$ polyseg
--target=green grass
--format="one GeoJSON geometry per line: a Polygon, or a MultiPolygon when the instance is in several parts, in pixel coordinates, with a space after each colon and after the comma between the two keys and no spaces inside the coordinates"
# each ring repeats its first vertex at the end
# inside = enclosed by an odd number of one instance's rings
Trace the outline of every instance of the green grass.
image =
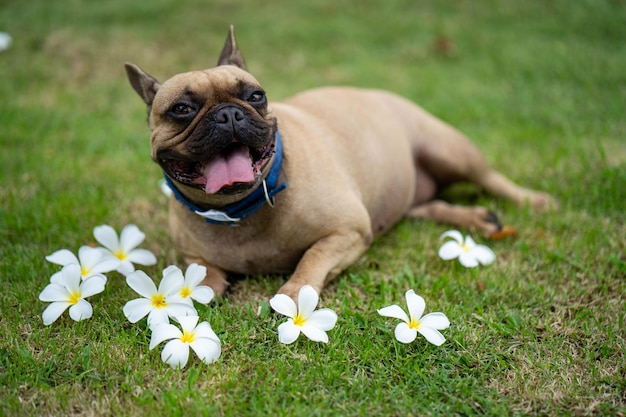
{"type": "Polygon", "coordinates": [[[434,415],[624,415],[626,411],[625,211],[626,207],[626,3],[620,0],[576,1],[366,1],[250,2],[235,0],[65,2],[8,0],[3,2],[0,29],[14,36],[13,47],[0,55],[0,415],[434,415]],[[148,350],[149,336],[143,325],[126,322],[120,307],[135,296],[119,275],[111,274],[105,292],[91,298],[95,317],[76,324],[66,315],[47,328],[40,318],[45,305],[36,298],[57,268],[43,258],[61,247],[74,251],[93,240],[92,227],[105,223],[118,229],[133,222],[148,234],[144,246],[156,253],[160,264],[142,269],[157,279],[165,266],[180,262],[165,230],[167,202],[158,189],[159,168],[150,161],[145,108],[124,77],[123,61],[132,61],[162,80],[175,73],[214,65],[230,22],[237,26],[239,44],[249,67],[275,101],[308,87],[337,84],[385,88],[406,96],[469,134],[497,168],[522,184],[552,192],[562,205],[558,212],[538,215],[461,186],[446,194],[464,204],[482,204],[498,212],[505,223],[518,227],[518,238],[488,243],[499,256],[494,265],[471,271],[437,258],[438,238],[447,226],[408,220],[377,241],[367,255],[322,293],[322,304],[337,311],[340,318],[327,346],[302,339],[287,347],[277,341],[279,318],[269,312],[267,302],[287,277],[249,277],[237,282],[226,300],[198,310],[210,322],[223,343],[222,359],[207,367],[194,358],[183,371],[173,371],[160,360],[160,349],[148,350]],[[377,316],[376,309],[393,303],[404,304],[403,293],[411,287],[426,298],[428,311],[444,311],[452,322],[439,349],[420,339],[409,346],[393,339],[394,321],[377,316]],[[436,48],[437,39],[447,40],[449,48],[436,48]]]}

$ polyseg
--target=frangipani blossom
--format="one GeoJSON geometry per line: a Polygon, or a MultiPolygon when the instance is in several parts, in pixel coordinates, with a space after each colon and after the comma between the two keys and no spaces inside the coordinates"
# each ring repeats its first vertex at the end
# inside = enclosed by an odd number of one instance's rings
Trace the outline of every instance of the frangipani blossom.
{"type": "Polygon", "coordinates": [[[156,258],[153,253],[145,249],[134,249],[145,239],[145,235],[136,225],[129,225],[125,226],[120,235],[119,240],[117,234],[111,226],[107,225],[102,225],[94,228],[94,238],[105,247],[101,249],[107,259],[117,259],[118,265],[116,270],[124,275],[127,275],[135,270],[133,263],[144,265],[154,265],[156,262],[156,258]]]}
{"type": "Polygon", "coordinates": [[[476,244],[474,240],[469,235],[464,239],[462,234],[454,229],[441,234],[440,239],[448,237],[453,239],[445,242],[440,248],[438,254],[442,259],[447,260],[458,258],[460,263],[464,266],[469,268],[478,266],[479,264],[487,265],[492,263],[496,257],[495,253],[485,245],[476,244]]]}
{"type": "MultiPolygon", "coordinates": [[[[71,264],[77,264],[80,266],[81,276],[83,280],[93,275],[106,273],[115,270],[119,264],[119,260],[115,259],[105,258],[101,250],[87,246],[81,246],[78,251],[78,257],[70,251],[66,249],[59,250],[45,257],[49,262],[64,266],[71,264]]],[[[58,282],[62,273],[58,272],[53,274],[50,280],[52,282],[58,282]]]]}
{"type": "Polygon", "coordinates": [[[183,302],[172,301],[172,296],[180,291],[180,283],[175,274],[165,274],[157,290],[153,280],[142,271],[138,270],[127,275],[126,280],[127,284],[136,292],[143,297],[128,301],[123,308],[124,314],[131,323],[135,323],[148,315],[148,324],[150,328],[161,323],[169,323],[169,317],[192,315],[198,315],[193,306],[183,302]]]}
{"type": "Polygon", "coordinates": [[[174,318],[181,324],[182,331],[176,326],[172,324],[159,324],[152,329],[152,334],[150,344],[151,350],[165,340],[170,340],[165,346],[161,354],[162,360],[174,368],[183,368],[188,361],[190,347],[203,362],[208,364],[217,360],[221,353],[221,345],[219,339],[207,321],[202,322],[196,326],[199,319],[198,316],[184,316],[174,318]]]}
{"type": "Polygon", "coordinates": [[[415,340],[417,333],[422,334],[428,342],[438,346],[444,343],[445,339],[439,331],[448,328],[450,323],[447,317],[442,312],[429,313],[422,317],[425,307],[425,300],[411,289],[405,294],[409,315],[407,315],[403,309],[397,305],[393,305],[377,310],[380,315],[399,319],[403,321],[395,327],[395,336],[398,341],[402,343],[410,343],[415,340]]]}
{"type": "Polygon", "coordinates": [[[206,267],[193,263],[188,266],[184,276],[179,268],[173,265],[166,268],[163,272],[164,276],[172,274],[176,276],[180,281],[180,290],[172,296],[172,301],[183,302],[193,305],[194,300],[202,304],[208,304],[214,297],[214,292],[210,287],[199,285],[206,276],[206,267]]]}
{"type": "Polygon", "coordinates": [[[81,282],[81,267],[76,264],[69,264],[64,267],[55,281],[46,286],[39,296],[39,300],[52,303],[44,310],[42,315],[44,324],[49,325],[58,319],[65,310],[69,307],[69,313],[71,318],[76,321],[84,320],[91,317],[93,312],[92,306],[84,299],[90,296],[97,294],[103,291],[105,287],[106,279],[103,275],[93,275],[81,282]]]}
{"type": "Polygon", "coordinates": [[[327,308],[315,310],[319,298],[317,292],[309,285],[305,285],[300,289],[298,297],[298,307],[290,297],[284,294],[277,294],[270,300],[270,304],[273,309],[281,314],[289,317],[288,321],[284,322],[278,328],[279,342],[286,344],[293,343],[302,331],[310,340],[328,343],[328,338],[326,331],[331,330],[335,325],[337,320],[337,316],[335,312],[327,308]]]}
{"type": "Polygon", "coordinates": [[[166,197],[170,197],[173,195],[173,191],[172,190],[165,180],[161,180],[159,185],[162,192],[166,197]]]}

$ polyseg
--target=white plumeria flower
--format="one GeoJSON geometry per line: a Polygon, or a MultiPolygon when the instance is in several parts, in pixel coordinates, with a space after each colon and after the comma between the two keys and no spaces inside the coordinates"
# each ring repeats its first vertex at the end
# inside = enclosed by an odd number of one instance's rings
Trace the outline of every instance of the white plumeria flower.
{"type": "Polygon", "coordinates": [[[4,32],[0,32],[0,51],[3,51],[9,48],[12,42],[12,38],[8,33],[4,32]]]}
{"type": "MultiPolygon", "coordinates": [[[[119,260],[105,258],[101,250],[87,246],[81,246],[78,251],[78,257],[70,251],[66,249],[59,250],[45,257],[49,262],[64,266],[71,264],[78,264],[81,268],[81,277],[84,280],[93,275],[106,273],[115,270],[119,264],[119,260]]],[[[53,274],[50,280],[52,282],[58,282],[62,273],[60,272],[53,274]]]]}
{"type": "Polygon", "coordinates": [[[161,354],[162,360],[174,368],[182,368],[187,364],[189,355],[189,347],[193,350],[204,363],[208,364],[214,362],[220,357],[221,351],[221,345],[219,339],[211,327],[208,322],[204,321],[196,326],[199,316],[183,316],[174,318],[181,324],[182,331],[176,326],[172,324],[159,324],[153,328],[150,344],[150,349],[152,349],[165,340],[170,340],[165,346],[161,354]]]}
{"type": "Polygon", "coordinates": [[[425,307],[425,300],[411,289],[406,292],[405,294],[409,315],[407,315],[403,309],[397,305],[393,305],[377,310],[380,315],[399,319],[403,321],[395,327],[395,336],[398,341],[402,343],[410,343],[414,341],[418,333],[422,334],[428,342],[438,346],[444,343],[445,339],[439,331],[448,328],[450,323],[445,314],[440,312],[430,313],[422,317],[425,307]]]}
{"type": "Polygon", "coordinates": [[[284,294],[277,294],[270,300],[270,304],[273,309],[281,314],[289,317],[288,321],[281,324],[278,328],[279,342],[286,344],[293,343],[302,331],[310,340],[328,343],[328,338],[326,331],[331,330],[335,325],[337,320],[337,316],[335,312],[327,308],[315,310],[318,302],[318,293],[309,285],[305,285],[300,289],[298,297],[298,307],[290,297],[284,294]]]}
{"type": "Polygon", "coordinates": [[[447,260],[458,258],[460,263],[464,266],[469,268],[478,266],[479,264],[487,265],[492,263],[496,257],[495,253],[485,245],[476,244],[474,240],[469,235],[464,239],[462,234],[456,230],[451,230],[441,234],[440,239],[448,237],[453,239],[445,242],[440,248],[438,254],[442,259],[447,260]]]}
{"type": "Polygon", "coordinates": [[[130,224],[124,227],[118,240],[118,235],[112,227],[108,225],[102,225],[94,228],[94,238],[105,247],[101,249],[107,259],[118,259],[117,271],[124,275],[127,275],[135,270],[133,263],[144,265],[154,265],[157,260],[153,253],[145,249],[135,249],[145,238],[145,234],[135,225],[130,224]]]}
{"type": "Polygon", "coordinates": [[[131,323],[135,323],[148,315],[148,326],[151,328],[161,323],[169,323],[169,317],[192,315],[198,315],[193,306],[183,302],[172,301],[172,296],[180,291],[180,283],[175,274],[166,274],[163,278],[157,289],[152,279],[142,271],[138,270],[127,275],[126,280],[127,284],[143,298],[139,298],[128,301],[123,308],[124,314],[131,323]]]}
{"type": "Polygon", "coordinates": [[[173,195],[173,191],[172,190],[165,180],[161,180],[159,185],[162,192],[166,197],[170,197],[173,195]]]}
{"type": "Polygon", "coordinates": [[[172,274],[176,276],[180,282],[180,290],[172,296],[172,301],[183,302],[193,305],[194,300],[202,304],[208,304],[214,297],[214,292],[210,287],[199,285],[206,276],[206,267],[193,263],[188,266],[184,276],[179,268],[173,265],[166,268],[163,272],[164,276],[172,274]]]}
{"type": "Polygon", "coordinates": [[[45,325],[49,325],[58,319],[65,310],[69,307],[69,313],[71,318],[76,321],[84,320],[91,317],[93,312],[92,307],[84,298],[103,292],[105,287],[106,279],[103,275],[93,275],[81,282],[81,267],[75,263],[64,266],[57,281],[46,286],[39,296],[39,300],[52,303],[44,310],[42,316],[45,325]]]}

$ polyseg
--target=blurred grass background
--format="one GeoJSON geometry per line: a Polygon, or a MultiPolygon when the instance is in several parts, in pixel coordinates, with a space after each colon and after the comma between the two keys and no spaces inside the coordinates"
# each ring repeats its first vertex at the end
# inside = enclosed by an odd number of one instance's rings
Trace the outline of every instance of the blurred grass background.
{"type": "Polygon", "coordinates": [[[551,1],[429,1],[315,0],[306,2],[222,0],[88,1],[0,1],[0,29],[14,36],[11,48],[0,53],[0,371],[2,415],[533,415],[625,415],[624,319],[626,139],[626,4],[623,0],[551,1]],[[93,298],[94,318],[77,324],[65,317],[46,329],[40,321],[44,305],[36,299],[55,269],[43,257],[62,247],[74,250],[92,240],[92,227],[106,222],[118,229],[133,222],[148,234],[145,244],[161,261],[145,271],[157,279],[163,266],[179,262],[164,229],[166,201],[158,189],[159,168],[150,161],[145,107],[126,81],[122,63],[132,61],[162,81],[177,72],[214,66],[229,24],[236,25],[238,42],[251,72],[262,82],[271,100],[279,100],[306,88],[332,84],[385,88],[409,98],[468,134],[496,167],[521,184],[551,192],[561,201],[561,211],[539,216],[465,187],[456,187],[445,195],[466,204],[486,204],[519,230],[518,239],[491,243],[499,258],[494,266],[471,272],[437,259],[438,237],[447,227],[408,220],[374,244],[372,250],[322,295],[323,304],[337,311],[341,319],[328,347],[301,342],[287,348],[276,341],[277,318],[267,314],[267,301],[285,277],[262,277],[240,281],[221,306],[202,309],[223,341],[224,353],[220,363],[207,367],[196,362],[183,372],[171,372],[147,346],[146,333],[125,321],[120,308],[132,295],[121,278],[110,278],[106,293],[93,298]],[[408,287],[425,296],[428,309],[447,313],[454,325],[444,333],[450,340],[439,349],[422,343],[406,346],[393,342],[391,323],[378,319],[374,309],[402,301],[408,287]]]}

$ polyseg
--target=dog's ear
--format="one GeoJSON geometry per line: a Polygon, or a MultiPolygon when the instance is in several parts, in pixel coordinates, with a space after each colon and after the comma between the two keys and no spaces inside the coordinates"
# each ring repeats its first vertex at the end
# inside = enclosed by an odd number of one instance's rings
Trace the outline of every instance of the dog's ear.
{"type": "Polygon", "coordinates": [[[148,106],[152,105],[155,96],[161,84],[153,77],[148,74],[132,63],[125,63],[125,67],[130,84],[148,106]]]}
{"type": "Polygon", "coordinates": [[[234,26],[230,25],[228,34],[218,61],[218,66],[223,65],[233,65],[245,70],[246,69],[244,61],[240,51],[237,46],[235,37],[234,26]]]}

